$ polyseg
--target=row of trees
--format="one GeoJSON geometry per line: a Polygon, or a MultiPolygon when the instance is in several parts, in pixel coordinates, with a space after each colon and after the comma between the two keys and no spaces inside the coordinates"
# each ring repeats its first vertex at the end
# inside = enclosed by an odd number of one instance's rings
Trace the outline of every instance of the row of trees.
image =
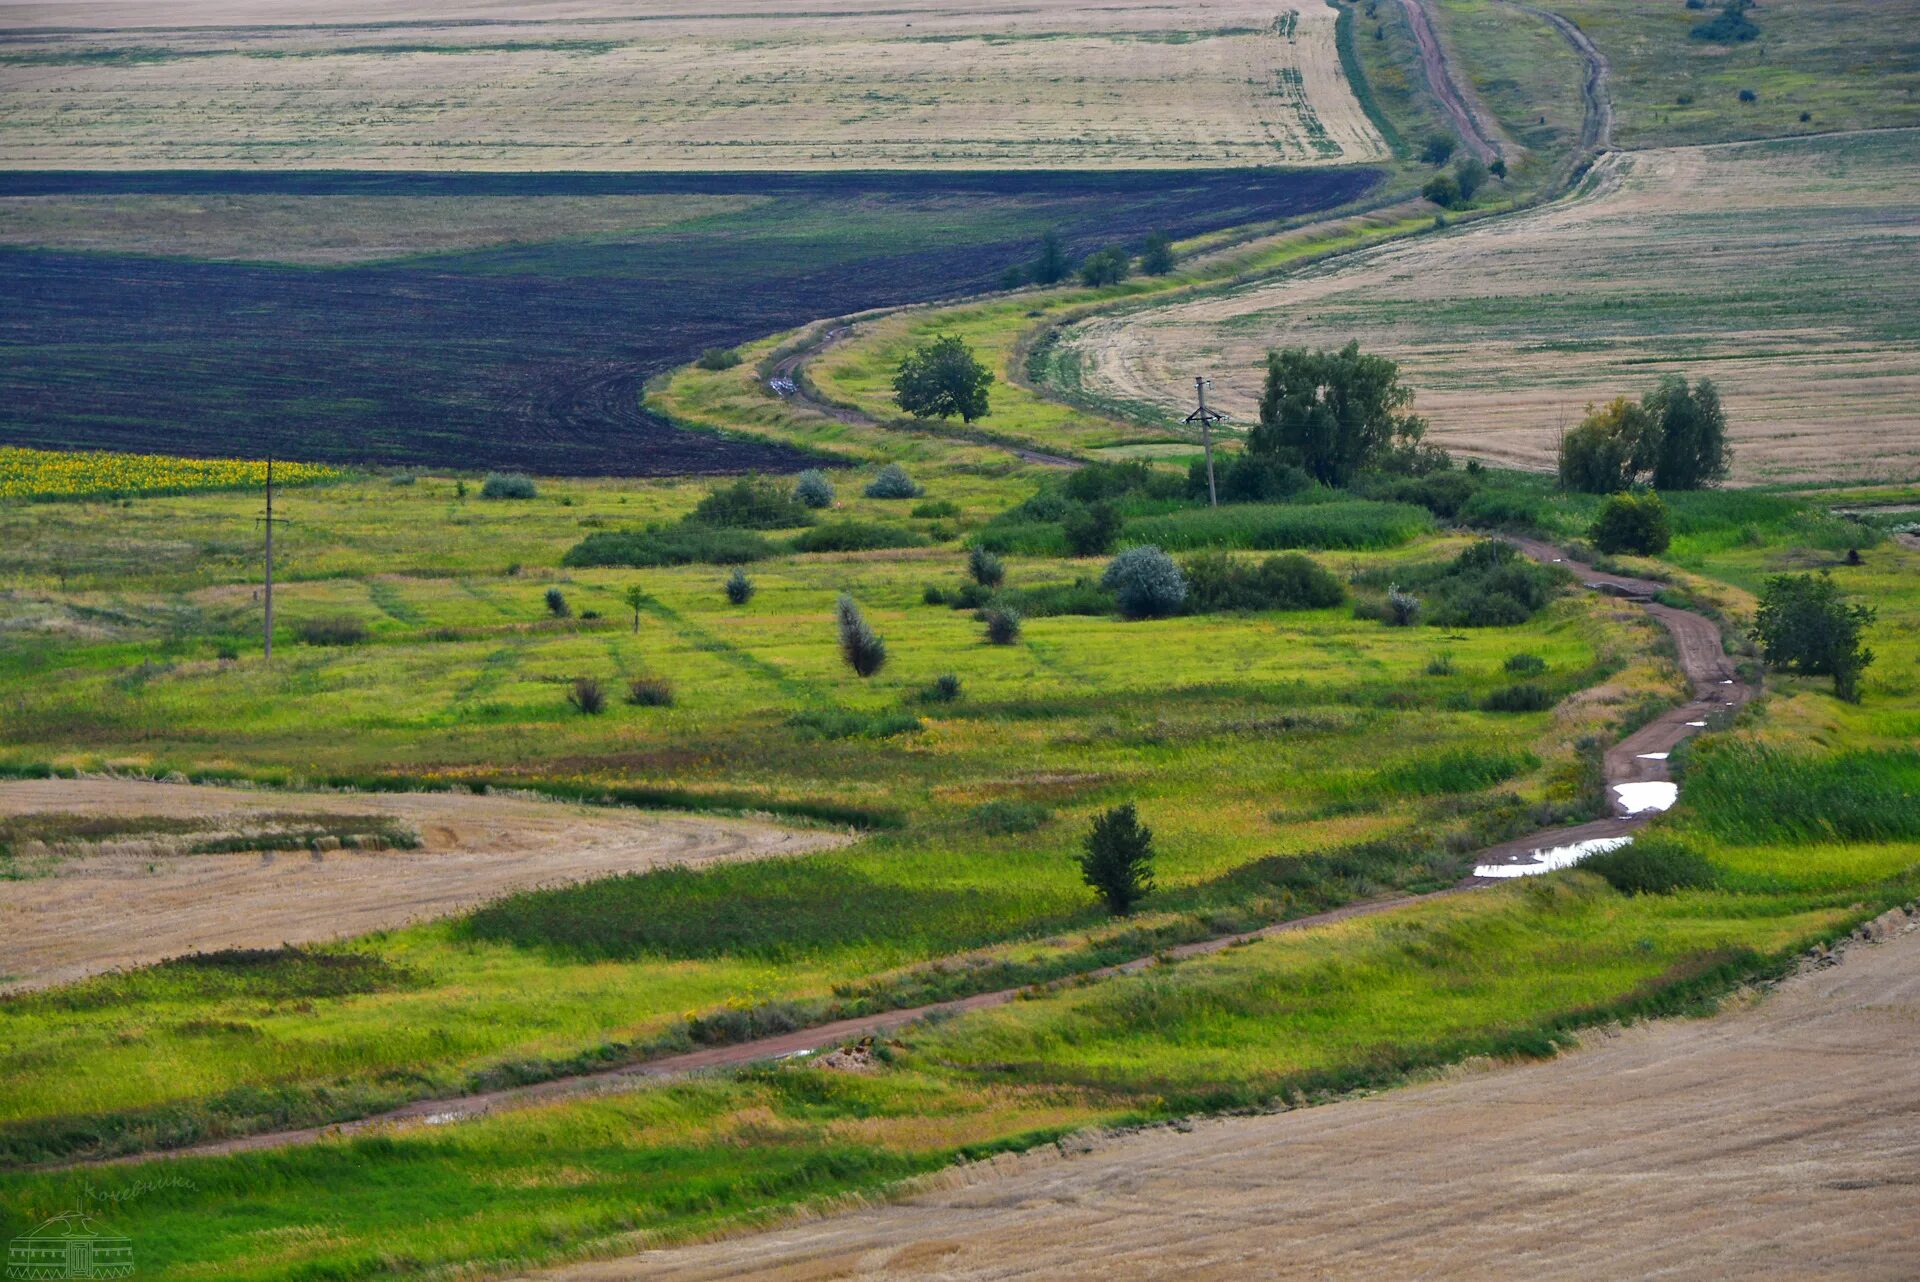
{"type": "Polygon", "coordinates": [[[1618,493],[1645,482],[1660,490],[1691,490],[1711,485],[1727,476],[1731,458],[1725,413],[1713,383],[1705,378],[1690,387],[1685,378],[1670,374],[1637,403],[1621,397],[1597,409],[1590,409],[1582,423],[1562,439],[1558,459],[1560,483],[1569,490],[1600,494],[1618,493]]]}
{"type": "MultiPolygon", "coordinates": [[[[1038,254],[1030,263],[1009,268],[1002,278],[1002,288],[1017,288],[1025,284],[1054,285],[1078,275],[1083,284],[1095,287],[1113,284],[1128,278],[1135,266],[1135,255],[1125,247],[1113,246],[1094,251],[1075,265],[1058,233],[1048,232],[1043,238],[1038,254]]],[[[1156,231],[1148,235],[1140,250],[1137,262],[1138,270],[1145,275],[1165,275],[1177,264],[1171,235],[1165,231],[1156,231]]]]}

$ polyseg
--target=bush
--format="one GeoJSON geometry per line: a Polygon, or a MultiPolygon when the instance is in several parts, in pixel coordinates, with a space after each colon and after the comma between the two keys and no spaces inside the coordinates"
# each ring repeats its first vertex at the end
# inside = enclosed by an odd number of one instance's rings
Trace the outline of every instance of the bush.
{"type": "Polygon", "coordinates": [[[1738,100],[1742,103],[1752,103],[1757,101],[1757,93],[1753,90],[1749,88],[1744,88],[1738,91],[1738,100]]]}
{"type": "Polygon", "coordinates": [[[1846,604],[1829,571],[1817,575],[1778,575],[1767,580],[1757,611],[1754,633],[1768,664],[1805,675],[1831,675],[1836,696],[1853,703],[1859,700],[1859,677],[1876,656],[1862,644],[1862,631],[1877,615],[1870,607],[1846,604]]]}
{"type": "Polygon", "coordinates": [[[1460,523],[1472,528],[1524,532],[1542,528],[1546,521],[1544,505],[1538,498],[1524,495],[1483,489],[1471,495],[1456,515],[1460,523]]]}
{"type": "Polygon", "coordinates": [[[1140,269],[1143,274],[1153,276],[1164,275],[1172,271],[1177,262],[1170,235],[1163,231],[1155,231],[1147,237],[1140,261],[1140,269]]]}
{"type": "Polygon", "coordinates": [[[1003,562],[993,553],[977,545],[969,549],[967,561],[968,574],[977,584],[989,588],[998,587],[1004,582],[1005,570],[1003,562]]]}
{"type": "Polygon", "coordinates": [[[1114,558],[1103,573],[1101,585],[1113,591],[1123,616],[1133,619],[1159,618],[1178,614],[1187,599],[1187,584],[1178,565],[1163,551],[1153,545],[1127,549],[1114,558]]]}
{"type": "Polygon", "coordinates": [[[1459,182],[1450,174],[1439,174],[1428,180],[1422,189],[1423,197],[1447,210],[1454,208],[1462,203],[1462,194],[1459,182]]]}
{"type": "Polygon", "coordinates": [[[1084,840],[1079,862],[1084,882],[1095,891],[1111,914],[1125,916],[1153,889],[1152,865],[1154,856],[1151,830],[1139,824],[1134,804],[1130,802],[1107,811],[1096,818],[1084,840]]]}
{"type": "Polygon", "coordinates": [[[1082,283],[1089,287],[1102,287],[1116,284],[1126,279],[1130,269],[1130,257],[1124,250],[1109,248],[1095,252],[1083,260],[1079,273],[1082,283]]]}
{"type": "Polygon", "coordinates": [[[1483,699],[1481,706],[1482,711],[1517,713],[1546,711],[1555,705],[1556,700],[1548,690],[1536,683],[1519,683],[1492,692],[1483,699]]]}
{"type": "Polygon", "coordinates": [[[920,497],[924,491],[897,462],[884,465],[863,491],[868,498],[887,500],[900,500],[920,497]]]}
{"type": "MultiPolygon", "coordinates": [[[[1315,482],[1303,469],[1273,457],[1240,453],[1222,462],[1217,460],[1215,471],[1215,492],[1222,503],[1266,503],[1286,499],[1311,488],[1315,482]]],[[[1203,459],[1194,461],[1189,468],[1186,491],[1189,498],[1202,499],[1208,496],[1206,465],[1203,459]]]]}
{"type": "Polygon", "coordinates": [[[486,476],[479,495],[484,499],[531,499],[537,497],[537,488],[533,480],[525,475],[493,473],[486,476]]]}
{"type": "Polygon", "coordinates": [[[1208,552],[1187,559],[1182,567],[1189,588],[1188,609],[1196,614],[1226,611],[1299,610],[1337,606],[1345,600],[1345,589],[1333,575],[1307,557],[1295,554],[1270,557],[1258,563],[1237,560],[1223,552],[1208,552]]]}
{"type": "Polygon", "coordinates": [[[1562,577],[1561,573],[1530,561],[1504,540],[1480,540],[1439,568],[1413,572],[1414,582],[1428,593],[1432,605],[1431,621],[1440,627],[1512,626],[1527,621],[1551,600],[1562,577]]]}
{"type": "Polygon", "coordinates": [[[714,346],[704,349],[695,363],[701,370],[718,371],[736,367],[742,363],[742,358],[734,348],[714,346]]]}
{"type": "Polygon", "coordinates": [[[724,586],[725,595],[730,603],[737,606],[747,605],[757,590],[751,578],[741,568],[736,566],[725,581],[724,586]]]}
{"type": "Polygon", "coordinates": [[[1545,672],[1547,666],[1544,660],[1535,654],[1521,652],[1510,656],[1504,662],[1504,670],[1509,674],[1519,676],[1534,676],[1545,672]]]}
{"type": "Polygon", "coordinates": [[[884,641],[870,628],[853,597],[842,592],[837,601],[836,614],[839,643],[843,658],[849,667],[861,678],[868,678],[879,672],[887,662],[888,654],[884,641]]]}
{"type": "Polygon", "coordinates": [[[360,620],[352,616],[340,615],[301,621],[295,625],[295,635],[305,644],[319,646],[349,646],[364,643],[369,635],[366,625],[360,620]]]}
{"type": "Polygon", "coordinates": [[[1423,142],[1420,158],[1424,163],[1436,166],[1443,165],[1452,157],[1456,145],[1453,138],[1445,134],[1435,133],[1427,137],[1423,142]]]}
{"type": "Polygon", "coordinates": [[[1453,675],[1458,671],[1450,653],[1443,652],[1430,659],[1425,668],[1426,675],[1434,677],[1444,677],[1453,675]]]}
{"type": "Polygon", "coordinates": [[[824,472],[819,469],[809,469],[800,473],[796,479],[793,490],[793,498],[808,509],[823,509],[831,507],[836,497],[835,488],[824,472]]]}
{"type": "Polygon", "coordinates": [[[959,505],[950,500],[932,500],[918,504],[911,510],[910,516],[916,519],[948,519],[960,517],[961,513],[959,505]]]}
{"type": "Polygon", "coordinates": [[[626,566],[643,568],[698,563],[739,564],[768,558],[778,549],[760,535],[747,531],[683,525],[657,530],[635,531],[594,531],[562,557],[562,565],[569,567],[626,566]]]}
{"type": "Polygon", "coordinates": [[[687,523],[716,527],[742,529],[780,529],[809,525],[813,519],[807,506],[773,479],[748,476],[740,478],[711,492],[703,498],[687,519],[687,523]]]}
{"type": "Polygon", "coordinates": [[[1476,492],[1475,482],[1468,476],[1460,473],[1442,472],[1423,477],[1398,479],[1376,492],[1370,492],[1367,496],[1424,507],[1438,517],[1449,520],[1458,516],[1476,492]]]}
{"type": "Polygon", "coordinates": [[[1469,156],[1461,159],[1455,165],[1454,176],[1460,198],[1463,202],[1470,201],[1486,182],[1489,172],[1485,164],[1476,157],[1469,156]]]}
{"type": "Polygon", "coordinates": [[[1021,633],[1022,617],[1018,611],[1005,607],[996,607],[986,610],[984,619],[986,641],[996,645],[1011,645],[1018,641],[1021,633]]]}
{"type": "Polygon", "coordinates": [[[1579,866],[1600,876],[1620,892],[1632,895],[1673,893],[1678,890],[1711,887],[1718,879],[1716,870],[1705,858],[1667,838],[1642,834],[1623,847],[1588,856],[1579,866]]]}
{"type": "Polygon", "coordinates": [[[583,715],[597,715],[604,711],[606,704],[605,690],[600,681],[592,677],[577,677],[571,682],[568,693],[568,702],[583,715]]]}
{"type": "Polygon", "coordinates": [[[662,677],[640,677],[629,681],[627,701],[630,705],[652,707],[671,707],[675,701],[674,691],[670,682],[662,677]]]}
{"type": "Polygon", "coordinates": [[[922,702],[934,703],[953,702],[962,695],[962,684],[957,675],[949,673],[940,675],[927,687],[920,692],[919,697],[922,702]]]}
{"type": "Polygon", "coordinates": [[[1070,615],[1101,616],[1113,614],[1118,607],[1113,593],[1092,579],[1082,576],[1069,583],[1059,583],[1004,590],[999,595],[1000,601],[1028,618],[1070,615]]]}
{"type": "Polygon", "coordinates": [[[845,552],[926,546],[928,542],[925,536],[911,530],[887,524],[852,520],[843,520],[822,525],[794,536],[789,545],[797,552],[845,552]]]}
{"type": "Polygon", "coordinates": [[[1396,584],[1389,586],[1386,598],[1387,615],[1386,620],[1391,626],[1408,627],[1415,626],[1419,621],[1423,607],[1420,598],[1403,590],[1396,584]]]}
{"type": "Polygon", "coordinates": [[[969,813],[969,826],[973,830],[996,836],[1016,835],[1035,831],[1052,820],[1052,812],[1044,806],[1035,803],[1006,799],[997,799],[974,807],[969,813]]]}
{"type": "Polygon", "coordinates": [[[923,724],[917,716],[902,711],[869,713],[849,710],[834,709],[801,711],[789,717],[787,724],[800,731],[805,737],[836,740],[857,738],[882,739],[920,730],[923,724]]]}
{"type": "Polygon", "coordinates": [[[1080,557],[1102,555],[1111,550],[1124,525],[1117,508],[1110,502],[1101,501],[1076,507],[1068,511],[1061,524],[1066,544],[1072,555],[1080,557]]]}
{"type": "Polygon", "coordinates": [[[551,615],[557,618],[565,618],[570,616],[571,609],[564,595],[558,587],[549,587],[545,593],[544,599],[546,607],[551,615]]]}
{"type": "Polygon", "coordinates": [[[1657,555],[1667,549],[1671,541],[1671,527],[1667,507],[1657,494],[1612,494],[1605,500],[1587,536],[1601,552],[1611,555],[1626,553],[1657,555]]]}

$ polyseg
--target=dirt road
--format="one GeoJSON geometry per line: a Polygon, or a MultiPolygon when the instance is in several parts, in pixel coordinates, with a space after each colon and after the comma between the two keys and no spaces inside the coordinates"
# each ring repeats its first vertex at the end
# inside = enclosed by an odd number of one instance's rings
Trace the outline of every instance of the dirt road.
{"type": "Polygon", "coordinates": [[[232,814],[313,813],[390,816],[421,834],[421,849],[150,857],[136,850],[64,860],[52,876],[0,883],[0,987],[19,988],[65,982],[108,969],[148,963],[190,951],[314,942],[446,915],[527,886],[582,880],[653,867],[806,852],[843,843],[838,833],[785,830],[763,823],[651,814],[511,797],[459,794],[294,793],[100,778],[0,782],[0,816],[50,812],[203,819],[232,814]]]}
{"type": "Polygon", "coordinates": [[[563,1269],[550,1282],[759,1279],[767,1282],[1060,1279],[1495,1278],[1913,1278],[1920,1221],[1920,932],[1904,914],[1881,921],[1888,942],[1848,948],[1840,965],[1806,971],[1763,999],[1712,1019],[1661,1022],[1589,1037],[1582,1050],[1528,1066],[1457,1071],[1434,1083],[1288,1114],[1197,1123],[1188,1134],[1166,1128],[1107,1142],[1071,1159],[1053,1148],[948,1172],[902,1202],[754,1236],[563,1269]]]}
{"type": "Polygon", "coordinates": [[[1423,70],[1429,86],[1444,113],[1452,123],[1459,138],[1478,159],[1489,164],[1501,156],[1498,127],[1470,89],[1463,87],[1463,78],[1454,75],[1434,23],[1430,0],[1401,0],[1419,51],[1423,70]]]}

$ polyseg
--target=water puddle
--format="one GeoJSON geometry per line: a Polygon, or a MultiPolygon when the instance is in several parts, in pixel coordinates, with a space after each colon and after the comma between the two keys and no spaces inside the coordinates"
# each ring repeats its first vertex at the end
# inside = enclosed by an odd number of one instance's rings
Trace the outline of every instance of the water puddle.
{"type": "Polygon", "coordinates": [[[1614,785],[1613,789],[1623,810],[1629,815],[1651,811],[1663,811],[1671,807],[1677,797],[1677,784],[1658,780],[1614,785]]]}
{"type": "Polygon", "coordinates": [[[1646,760],[1663,761],[1667,760],[1669,756],[1668,752],[1660,751],[1662,752],[1650,752],[1637,754],[1637,758],[1646,760]]]}
{"type": "Polygon", "coordinates": [[[1511,878],[1541,874],[1573,866],[1589,856],[1617,849],[1629,844],[1633,839],[1629,836],[1590,839],[1544,850],[1535,850],[1533,862],[1479,865],[1474,868],[1474,876],[1490,878],[1511,878]]]}
{"type": "Polygon", "coordinates": [[[1690,721],[1685,724],[1693,728],[1705,728],[1709,724],[1705,721],[1690,721]]]}

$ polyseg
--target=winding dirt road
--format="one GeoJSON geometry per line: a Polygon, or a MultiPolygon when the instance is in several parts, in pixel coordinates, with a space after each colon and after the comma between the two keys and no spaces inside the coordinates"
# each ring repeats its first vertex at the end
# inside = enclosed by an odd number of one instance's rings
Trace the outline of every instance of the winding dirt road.
{"type": "Polygon", "coordinates": [[[832,832],[791,831],[755,822],[654,814],[517,797],[443,793],[295,793],[108,778],[0,782],[0,816],[55,813],[201,820],[289,813],[388,816],[421,834],[421,849],[192,855],[142,850],[136,842],[60,862],[51,876],[0,882],[0,990],[38,987],[196,951],[324,941],[450,914],[529,886],[584,880],[655,867],[797,854],[841,844],[849,838],[832,832]]]}
{"type": "MultiPolygon", "coordinates": [[[[1010,989],[977,994],[946,1002],[834,1022],[770,1037],[488,1093],[421,1100],[353,1122],[228,1139],[169,1151],[168,1156],[220,1155],[293,1145],[397,1125],[455,1122],[556,1099],[631,1088],[635,1085],[819,1051],[859,1037],[884,1034],[921,1019],[996,1006],[1016,1000],[1026,989],[1010,989]]],[[[1698,730],[1707,702],[1741,702],[1752,692],[1734,682],[1714,624],[1700,616],[1654,604],[1648,600],[1661,584],[1579,568],[1582,585],[1639,601],[1675,635],[1680,661],[1694,688],[1695,701],[1662,715],[1621,742],[1606,757],[1610,784],[1670,779],[1664,759],[1648,759],[1639,754],[1664,752],[1698,730]]],[[[1236,945],[1354,918],[1398,911],[1410,905],[1496,883],[1494,878],[1470,876],[1454,887],[1429,894],[1368,901],[1250,931],[1203,940],[1088,973],[1088,978],[1100,978],[1221,951],[1236,945]]],[[[1631,814],[1616,805],[1616,814],[1581,825],[1545,830],[1490,847],[1477,856],[1476,865],[1534,863],[1542,851],[1589,838],[1627,835],[1650,819],[1650,813],[1631,814]]],[[[1540,541],[1515,540],[1527,554],[1542,562],[1560,562],[1558,550],[1540,541]]],[[[113,1161],[144,1160],[150,1153],[113,1161]]]]}
{"type": "Polygon", "coordinates": [[[1417,45],[1425,77],[1442,111],[1452,123],[1459,138],[1478,159],[1489,164],[1501,155],[1498,127],[1477,98],[1455,76],[1434,23],[1432,0],[1401,0],[1417,45]]]}

